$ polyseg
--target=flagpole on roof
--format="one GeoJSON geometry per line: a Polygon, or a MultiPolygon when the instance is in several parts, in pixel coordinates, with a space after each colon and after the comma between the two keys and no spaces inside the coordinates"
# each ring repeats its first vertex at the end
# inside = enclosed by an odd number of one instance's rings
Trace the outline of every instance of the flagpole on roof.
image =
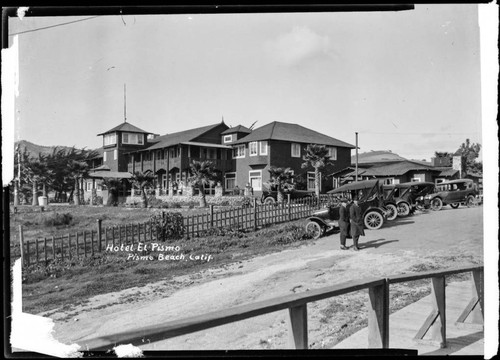
{"type": "Polygon", "coordinates": [[[125,124],[127,122],[126,113],[126,84],[124,84],[124,120],[125,124]]]}

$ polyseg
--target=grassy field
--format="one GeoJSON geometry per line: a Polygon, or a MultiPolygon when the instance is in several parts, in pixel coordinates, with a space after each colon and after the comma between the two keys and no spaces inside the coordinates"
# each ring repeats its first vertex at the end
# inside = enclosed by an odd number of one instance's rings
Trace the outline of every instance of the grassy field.
{"type": "Polygon", "coordinates": [[[140,208],[89,206],[57,205],[51,205],[42,212],[40,207],[23,206],[19,206],[16,214],[11,210],[10,215],[10,242],[15,244],[19,244],[19,225],[23,225],[23,231],[25,240],[48,236],[59,236],[79,232],[97,229],[97,219],[102,220],[102,227],[136,224],[148,221],[152,215],[158,214],[163,211],[178,212],[184,214],[194,215],[208,212],[208,208],[178,208],[166,209],[150,208],[146,209],[140,208]]]}

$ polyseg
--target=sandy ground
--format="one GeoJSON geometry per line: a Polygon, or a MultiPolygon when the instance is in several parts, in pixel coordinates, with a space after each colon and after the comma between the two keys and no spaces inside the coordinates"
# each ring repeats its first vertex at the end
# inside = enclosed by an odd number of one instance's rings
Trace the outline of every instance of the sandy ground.
{"type": "MultiPolygon", "coordinates": [[[[96,296],[85,305],[62,311],[54,310],[44,314],[55,320],[55,338],[67,344],[77,342],[85,350],[85,340],[108,334],[136,329],[137,327],[157,324],[282,295],[305,291],[364,277],[377,277],[411,271],[412,267],[428,264],[438,264],[451,267],[474,264],[471,260],[481,261],[483,257],[483,240],[482,207],[453,209],[446,207],[438,212],[424,212],[388,223],[380,230],[366,231],[366,236],[361,238],[361,252],[339,250],[339,234],[334,234],[309,243],[301,247],[243,261],[166,281],[157,282],[119,292],[96,296]]],[[[279,311],[274,313],[155,343],[140,346],[145,350],[250,349],[282,349],[288,347],[287,326],[288,311],[279,311]]],[[[308,304],[309,336],[310,347],[318,348],[331,344],[333,331],[344,325],[341,318],[326,325],[321,321],[322,311],[332,301],[328,299],[308,304]]]]}

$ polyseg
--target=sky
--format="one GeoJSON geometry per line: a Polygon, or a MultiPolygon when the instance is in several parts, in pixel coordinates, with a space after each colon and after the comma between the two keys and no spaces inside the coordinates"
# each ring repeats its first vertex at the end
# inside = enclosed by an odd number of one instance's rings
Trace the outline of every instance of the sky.
{"type": "Polygon", "coordinates": [[[406,158],[430,161],[435,151],[455,151],[468,137],[472,142],[481,143],[481,91],[478,13],[476,4],[416,5],[414,10],[394,12],[354,12],[247,14],[210,14],[102,16],[55,27],[42,28],[89,17],[37,17],[9,18],[9,35],[34,29],[19,35],[19,96],[16,101],[17,119],[15,129],[15,140],[24,139],[40,145],[60,145],[93,148],[102,147],[102,138],[96,135],[114,127],[124,121],[124,84],[126,84],[126,116],[128,122],[144,130],[162,135],[224,121],[229,126],[239,125],[260,127],[274,121],[296,123],[354,145],[358,131],[359,153],[375,150],[389,150],[406,158]]]}

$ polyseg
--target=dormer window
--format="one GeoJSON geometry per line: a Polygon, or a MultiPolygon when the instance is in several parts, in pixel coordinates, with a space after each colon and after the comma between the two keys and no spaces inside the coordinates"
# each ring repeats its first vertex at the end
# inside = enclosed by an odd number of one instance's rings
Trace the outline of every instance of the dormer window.
{"type": "Polygon", "coordinates": [[[224,135],[223,140],[224,143],[228,143],[233,141],[232,140],[233,135],[224,135]]]}
{"type": "Polygon", "coordinates": [[[125,144],[142,145],[144,140],[143,135],[144,134],[130,133],[124,133],[126,132],[122,133],[122,143],[125,144]]]}
{"type": "Polygon", "coordinates": [[[104,137],[104,146],[115,145],[116,143],[116,133],[112,133],[110,134],[105,134],[104,137]]]}

